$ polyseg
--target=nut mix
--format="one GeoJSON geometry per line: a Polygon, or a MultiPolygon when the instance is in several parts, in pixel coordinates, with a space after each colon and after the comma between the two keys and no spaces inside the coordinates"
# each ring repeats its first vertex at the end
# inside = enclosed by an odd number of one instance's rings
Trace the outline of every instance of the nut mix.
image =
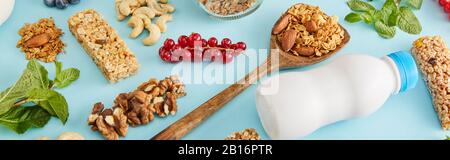
{"type": "Polygon", "coordinates": [[[144,45],[153,45],[159,41],[161,34],[167,31],[167,27],[166,22],[172,21],[172,17],[171,13],[175,11],[175,6],[168,4],[168,0],[115,0],[116,11],[117,13],[117,17],[119,21],[125,20],[126,16],[131,16],[128,22],[128,25],[133,28],[133,29],[129,36],[131,38],[137,38],[145,29],[149,31],[150,35],[142,41],[144,45]],[[153,24],[151,19],[156,19],[154,18],[158,17],[153,24]]]}
{"type": "Polygon", "coordinates": [[[450,62],[450,52],[441,36],[435,36],[433,37],[424,37],[420,38],[413,43],[412,53],[418,63],[425,81],[432,96],[434,104],[434,107],[440,119],[442,128],[446,130],[450,129],[450,68],[449,70],[450,62]]]}
{"type": "Polygon", "coordinates": [[[236,132],[229,136],[224,139],[227,140],[261,140],[261,139],[259,135],[254,128],[248,128],[250,129],[245,129],[245,130],[240,132],[236,132]]]}
{"type": "Polygon", "coordinates": [[[322,12],[319,7],[302,4],[297,4],[290,8],[277,22],[272,30],[272,34],[277,36],[277,38],[282,50],[297,56],[303,56],[308,57],[321,56],[335,50],[338,46],[342,44],[345,37],[345,31],[338,23],[338,17],[334,16],[329,16],[322,12]]]}
{"type": "Polygon", "coordinates": [[[231,15],[243,12],[247,10],[253,6],[255,4],[256,0],[199,0],[200,3],[205,6],[205,8],[212,12],[216,14],[222,15],[224,16],[231,15]]]}
{"type": "Polygon", "coordinates": [[[54,22],[53,18],[45,18],[39,20],[39,22],[32,24],[25,24],[19,31],[19,35],[23,37],[18,41],[17,46],[19,48],[25,53],[27,60],[36,59],[45,62],[52,62],[56,60],[58,54],[62,53],[65,45],[59,38],[64,34],[61,29],[57,28],[54,22]]]}
{"type": "Polygon", "coordinates": [[[92,126],[92,131],[99,131],[107,140],[117,140],[120,136],[124,137],[127,133],[129,125],[134,126],[149,124],[154,118],[154,114],[160,117],[165,117],[169,115],[174,115],[177,111],[177,99],[186,95],[184,84],[181,83],[178,76],[171,76],[159,81],[155,79],[152,79],[140,85],[135,91],[128,93],[122,93],[117,96],[115,100],[112,109],[104,109],[103,103],[98,103],[94,105],[92,112],[88,119],[88,124],[92,126]]]}

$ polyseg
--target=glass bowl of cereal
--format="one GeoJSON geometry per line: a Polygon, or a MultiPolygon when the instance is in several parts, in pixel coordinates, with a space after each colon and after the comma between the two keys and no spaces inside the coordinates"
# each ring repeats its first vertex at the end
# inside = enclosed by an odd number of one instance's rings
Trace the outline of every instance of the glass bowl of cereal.
{"type": "Polygon", "coordinates": [[[258,9],[264,0],[194,0],[194,2],[198,4],[202,10],[203,10],[212,17],[223,20],[233,20],[241,18],[251,14],[258,9]]]}

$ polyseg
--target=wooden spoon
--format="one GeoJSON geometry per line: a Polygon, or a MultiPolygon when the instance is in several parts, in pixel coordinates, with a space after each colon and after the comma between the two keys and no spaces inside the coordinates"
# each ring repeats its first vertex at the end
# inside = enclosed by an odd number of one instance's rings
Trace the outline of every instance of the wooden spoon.
{"type": "Polygon", "coordinates": [[[270,41],[270,48],[279,50],[276,54],[272,49],[268,57],[265,62],[258,67],[244,78],[224,90],[204,103],[194,110],[162,131],[151,139],[154,140],[179,140],[218,110],[220,109],[231,100],[264,76],[272,71],[279,69],[283,69],[306,66],[318,63],[325,60],[333,55],[346,45],[350,39],[349,33],[341,26],[345,33],[342,43],[333,51],[319,57],[312,57],[314,58],[297,56],[282,51],[278,43],[275,35],[272,35],[270,41]],[[278,56],[279,63],[272,63],[272,59],[274,56],[278,56]]]}

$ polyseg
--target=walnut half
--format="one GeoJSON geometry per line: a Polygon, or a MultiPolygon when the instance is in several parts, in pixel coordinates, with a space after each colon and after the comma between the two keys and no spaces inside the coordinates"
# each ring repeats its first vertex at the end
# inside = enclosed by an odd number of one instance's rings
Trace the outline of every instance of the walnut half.
{"type": "Polygon", "coordinates": [[[96,104],[95,104],[91,114],[88,120],[88,124],[92,126],[91,129],[94,131],[99,131],[106,139],[111,140],[118,140],[119,136],[126,136],[128,129],[127,117],[125,115],[122,109],[117,107],[112,110],[113,109],[105,109],[104,111],[104,106],[102,103],[98,103],[96,104]]]}

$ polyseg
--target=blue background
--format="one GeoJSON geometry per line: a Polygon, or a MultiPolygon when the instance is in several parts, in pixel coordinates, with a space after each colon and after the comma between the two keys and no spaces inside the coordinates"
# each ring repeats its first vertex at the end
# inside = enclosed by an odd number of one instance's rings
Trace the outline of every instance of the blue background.
{"type": "MultiPolygon", "coordinates": [[[[75,67],[81,70],[81,78],[71,86],[59,91],[64,94],[69,103],[70,115],[67,125],[63,125],[54,117],[43,129],[31,129],[25,134],[19,135],[0,126],[0,139],[35,139],[41,136],[48,136],[55,139],[60,133],[67,131],[79,132],[88,139],[103,139],[99,133],[91,131],[86,121],[93,104],[102,100],[109,107],[112,103],[113,99],[118,93],[131,91],[141,83],[153,77],[162,78],[170,74],[173,65],[162,62],[159,58],[157,52],[163,41],[152,47],[144,47],[140,41],[145,35],[136,40],[127,38],[131,30],[124,22],[117,21],[113,0],[83,0],[79,5],[71,6],[65,10],[61,10],[46,7],[41,0],[16,0],[16,4],[13,14],[7,22],[0,27],[0,89],[3,90],[15,82],[21,74],[27,62],[24,55],[15,46],[20,37],[17,33],[24,23],[33,23],[44,17],[54,17],[58,27],[62,28],[65,33],[62,39],[67,44],[66,53],[57,58],[63,62],[65,67],[75,67]],[[118,32],[138,58],[141,65],[139,74],[116,84],[109,84],[89,57],[68,30],[67,19],[76,12],[92,7],[100,12],[118,32]]],[[[299,71],[316,67],[345,54],[367,54],[379,57],[398,50],[409,50],[413,41],[421,36],[409,35],[398,30],[397,34],[394,39],[387,40],[380,38],[372,27],[361,23],[355,24],[346,23],[342,18],[350,11],[343,0],[265,0],[260,9],[250,16],[234,21],[220,21],[210,18],[195,4],[190,0],[172,0],[178,9],[174,14],[174,21],[170,23],[168,32],[162,35],[164,39],[169,37],[176,38],[181,35],[193,32],[199,32],[205,37],[215,36],[219,38],[228,37],[236,41],[245,41],[250,48],[268,48],[270,32],[273,24],[288,7],[296,3],[301,2],[320,6],[327,14],[341,17],[340,22],[350,33],[352,38],[349,44],[333,58],[317,65],[288,71],[299,71]]],[[[420,81],[416,88],[406,93],[391,97],[380,110],[368,117],[344,121],[325,127],[302,139],[443,139],[450,132],[444,132],[441,128],[436,114],[433,109],[431,99],[424,83],[420,81]]],[[[184,139],[222,139],[233,132],[242,130],[246,128],[256,128],[261,135],[263,139],[269,139],[261,125],[256,111],[254,98],[255,86],[252,86],[228,104],[200,126],[187,135],[184,139]]],[[[176,115],[164,119],[156,118],[151,124],[136,128],[130,128],[128,135],[125,139],[148,139],[228,86],[228,84],[189,84],[187,88],[188,96],[179,100],[179,110],[176,115]]],[[[424,27],[421,35],[440,35],[450,43],[450,23],[442,9],[435,0],[425,0],[422,9],[415,12],[424,27]]],[[[54,72],[53,64],[46,64],[51,76],[54,72]]],[[[374,2],[380,7],[381,2],[374,2]]]]}

